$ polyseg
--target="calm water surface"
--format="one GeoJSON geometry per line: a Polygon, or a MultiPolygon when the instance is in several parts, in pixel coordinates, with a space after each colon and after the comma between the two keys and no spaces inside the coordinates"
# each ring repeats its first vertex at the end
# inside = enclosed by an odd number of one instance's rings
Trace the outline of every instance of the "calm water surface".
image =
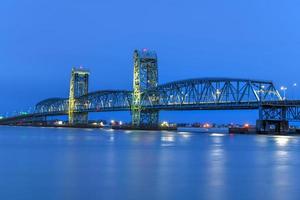
{"type": "Polygon", "coordinates": [[[69,129],[6,127],[0,127],[0,199],[7,200],[84,200],[125,199],[136,200],[171,199],[239,199],[300,199],[300,137],[239,135],[229,135],[220,133],[166,132],[122,131],[80,129],[69,129]]]}

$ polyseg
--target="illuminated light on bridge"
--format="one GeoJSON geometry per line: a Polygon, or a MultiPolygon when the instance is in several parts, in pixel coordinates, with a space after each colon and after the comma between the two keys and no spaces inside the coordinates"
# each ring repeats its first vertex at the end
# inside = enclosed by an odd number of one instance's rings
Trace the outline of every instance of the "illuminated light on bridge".
{"type": "MultiPolygon", "coordinates": [[[[68,115],[70,124],[77,124],[86,123],[88,119],[88,113],[93,112],[126,111],[131,111],[132,115],[132,124],[134,127],[147,126],[159,126],[159,111],[163,110],[167,111],[178,110],[226,110],[259,109],[259,118],[257,125],[259,130],[266,130],[268,126],[275,125],[278,130],[286,130],[288,126],[288,121],[300,121],[300,101],[289,101],[282,97],[272,81],[230,78],[199,78],[176,81],[162,84],[158,84],[158,73],[157,56],[155,52],[147,49],[134,50],[134,64],[133,91],[125,90],[104,90],[92,92],[88,92],[88,87],[89,71],[83,68],[73,69],[71,76],[69,98],[50,98],[37,103],[33,112],[29,113],[18,114],[12,117],[5,117],[0,120],[0,124],[36,123],[35,122],[45,121],[48,116],[53,116],[68,115]]],[[[286,89],[282,88],[285,93],[286,89]]]]}
{"type": "Polygon", "coordinates": [[[280,90],[282,90],[284,95],[283,100],[286,100],[286,90],[289,89],[285,86],[281,86],[280,90]]]}

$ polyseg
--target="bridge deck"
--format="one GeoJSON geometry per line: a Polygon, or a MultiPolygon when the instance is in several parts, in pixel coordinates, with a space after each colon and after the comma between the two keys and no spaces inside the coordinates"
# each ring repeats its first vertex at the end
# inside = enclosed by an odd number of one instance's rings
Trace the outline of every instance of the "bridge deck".
{"type": "MultiPolygon", "coordinates": [[[[289,100],[285,101],[275,101],[257,102],[229,103],[211,103],[189,104],[182,104],[162,105],[148,106],[143,109],[151,109],[167,111],[190,110],[251,110],[258,109],[260,106],[265,107],[286,107],[288,108],[295,107],[300,109],[300,100],[289,100]]],[[[24,120],[34,118],[52,116],[59,116],[68,115],[68,110],[59,111],[40,113],[33,113],[29,114],[21,115],[5,118],[0,120],[0,124],[7,123],[7,122],[24,120]]],[[[126,111],[130,111],[130,106],[126,106],[122,107],[106,107],[99,109],[80,109],[77,113],[88,112],[103,112],[126,111]]]]}

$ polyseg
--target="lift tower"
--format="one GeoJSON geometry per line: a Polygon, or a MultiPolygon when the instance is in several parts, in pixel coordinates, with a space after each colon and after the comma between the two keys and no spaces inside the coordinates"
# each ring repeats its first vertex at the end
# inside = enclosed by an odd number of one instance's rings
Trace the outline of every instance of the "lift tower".
{"type": "MultiPolygon", "coordinates": [[[[131,109],[132,119],[132,126],[141,128],[142,127],[149,128],[158,126],[159,114],[158,110],[148,109],[143,108],[142,104],[143,102],[143,95],[144,91],[154,89],[158,86],[158,76],[157,57],[156,53],[147,49],[141,50],[134,50],[134,68],[133,91],[133,100],[131,109]]],[[[152,103],[154,104],[158,102],[157,96],[152,96],[151,99],[152,103]]]]}
{"type": "Polygon", "coordinates": [[[69,108],[68,110],[69,124],[75,125],[73,124],[84,124],[88,123],[88,113],[77,113],[76,110],[78,110],[83,109],[84,105],[77,104],[76,99],[77,98],[83,95],[89,94],[88,93],[88,88],[89,72],[88,70],[81,67],[79,68],[74,68],[72,69],[70,85],[69,102],[69,108]]]}

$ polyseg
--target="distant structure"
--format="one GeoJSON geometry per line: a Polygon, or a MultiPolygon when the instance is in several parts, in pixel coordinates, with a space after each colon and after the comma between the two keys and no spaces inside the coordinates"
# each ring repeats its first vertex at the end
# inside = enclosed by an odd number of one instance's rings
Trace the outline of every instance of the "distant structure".
{"type": "MultiPolygon", "coordinates": [[[[150,90],[154,90],[158,85],[158,75],[157,56],[155,52],[147,49],[140,50],[142,51],[136,50],[134,52],[134,65],[133,88],[133,99],[131,108],[132,116],[132,124],[134,127],[147,126],[151,126],[153,127],[158,125],[159,119],[159,111],[151,109],[143,109],[142,104],[142,95],[144,91],[150,90]]],[[[153,95],[150,101],[154,102],[158,102],[158,98],[157,95],[153,95]]]]}
{"type": "Polygon", "coordinates": [[[69,99],[69,108],[68,110],[69,124],[84,124],[88,123],[88,112],[76,113],[76,109],[80,109],[76,103],[76,98],[88,94],[89,72],[88,70],[81,67],[79,68],[73,68],[71,74],[70,86],[69,99]]]}

